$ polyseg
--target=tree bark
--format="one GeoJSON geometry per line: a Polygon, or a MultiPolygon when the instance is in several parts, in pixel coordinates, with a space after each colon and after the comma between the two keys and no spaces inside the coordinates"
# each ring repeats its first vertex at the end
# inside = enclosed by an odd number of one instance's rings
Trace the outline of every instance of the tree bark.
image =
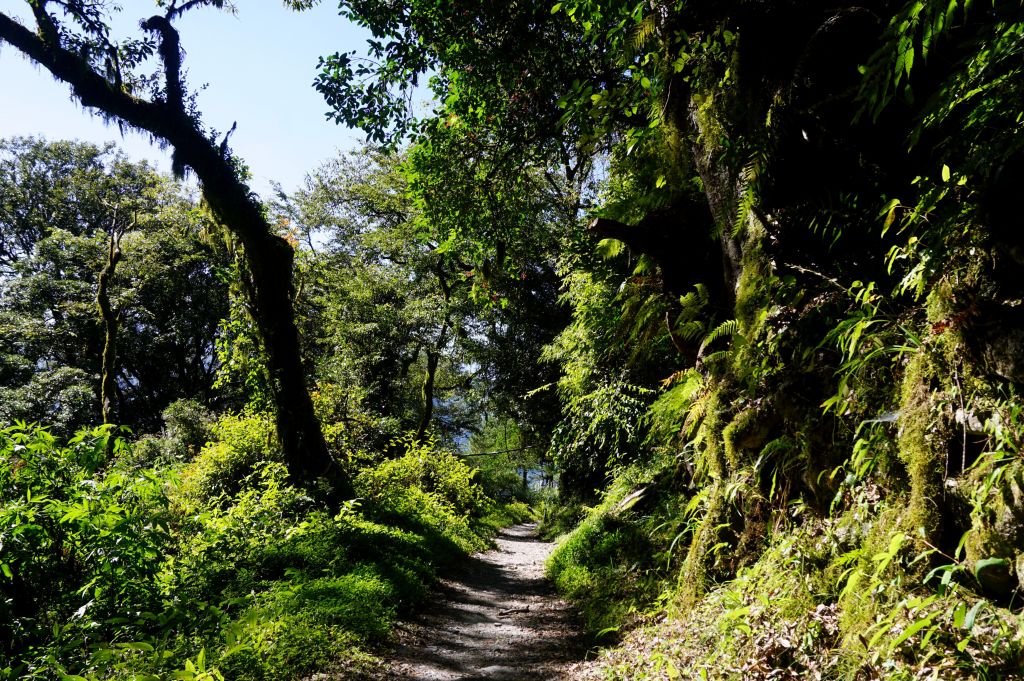
{"type": "Polygon", "coordinates": [[[321,476],[332,478],[337,495],[352,497],[351,482],[331,459],[304,380],[292,301],[293,247],[272,232],[257,198],[240,179],[226,151],[203,133],[196,119],[184,106],[179,72],[178,35],[167,17],[157,16],[143,23],[143,28],[158,34],[166,81],[166,99],[145,100],[125,91],[118,82],[111,82],[93,70],[87,62],[61,45],[54,20],[43,10],[44,3],[33,3],[33,13],[40,32],[34,33],[0,12],[0,39],[7,42],[71,87],[73,95],[83,104],[125,124],[144,131],[172,145],[174,170],[179,173],[190,167],[200,181],[204,197],[215,219],[229,229],[242,245],[251,280],[250,293],[254,316],[266,350],[273,397],[277,407],[276,426],[289,473],[295,483],[306,484],[321,476]]]}
{"type": "Polygon", "coordinates": [[[431,350],[427,352],[427,366],[421,392],[422,400],[422,412],[415,438],[417,442],[423,442],[433,413],[434,387],[434,382],[439,356],[437,352],[431,350]]]}
{"type": "MultiPolygon", "coordinates": [[[[116,364],[117,338],[122,316],[120,311],[114,311],[110,303],[109,286],[121,257],[119,233],[114,232],[110,234],[107,262],[99,274],[97,287],[96,302],[104,329],[104,341],[101,364],[101,410],[104,425],[116,425],[118,416],[117,401],[116,364]]],[[[105,455],[108,460],[112,457],[115,443],[114,433],[111,429],[108,434],[105,450],[105,455]]]]}
{"type": "Polygon", "coordinates": [[[443,346],[447,323],[442,327],[435,349],[427,349],[427,365],[421,391],[422,411],[415,438],[417,442],[423,442],[432,419],[436,373],[440,356],[440,351],[443,346]]]}

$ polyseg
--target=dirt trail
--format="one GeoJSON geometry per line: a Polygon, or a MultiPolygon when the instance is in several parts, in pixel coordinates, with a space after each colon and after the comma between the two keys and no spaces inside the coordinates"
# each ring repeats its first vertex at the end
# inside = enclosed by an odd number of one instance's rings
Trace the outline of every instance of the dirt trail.
{"type": "Polygon", "coordinates": [[[572,663],[580,661],[586,652],[584,640],[567,605],[556,597],[550,585],[544,578],[544,563],[554,545],[536,539],[536,524],[525,524],[506,529],[498,536],[496,550],[470,557],[459,571],[442,582],[436,602],[425,609],[425,614],[408,628],[393,658],[390,678],[412,681],[486,680],[491,681],[533,681],[567,678],[572,663]]]}

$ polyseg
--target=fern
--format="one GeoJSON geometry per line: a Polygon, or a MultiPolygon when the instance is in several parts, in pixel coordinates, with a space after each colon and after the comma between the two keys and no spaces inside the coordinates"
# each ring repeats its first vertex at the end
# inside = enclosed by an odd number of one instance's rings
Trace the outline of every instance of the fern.
{"type": "Polygon", "coordinates": [[[965,22],[973,0],[913,0],[894,16],[888,27],[883,46],[873,55],[864,69],[865,78],[862,82],[860,97],[864,105],[858,117],[868,112],[875,121],[896,94],[902,80],[909,78],[918,55],[924,60],[928,58],[938,39],[946,34],[956,25],[958,14],[965,22]]]}
{"type": "Polygon", "coordinates": [[[632,319],[627,338],[628,344],[632,346],[631,357],[635,359],[645,348],[654,339],[664,331],[662,323],[665,312],[665,302],[659,294],[654,293],[647,296],[637,308],[632,319]]]}
{"type": "Polygon", "coordinates": [[[736,237],[742,233],[756,202],[758,180],[760,175],[760,169],[764,161],[763,156],[756,154],[750,158],[741,171],[742,189],[739,199],[734,223],[731,232],[731,236],[736,237]]]}
{"type": "Polygon", "coordinates": [[[644,47],[655,33],[657,28],[657,17],[655,13],[650,13],[645,16],[636,26],[631,37],[630,46],[634,54],[639,53],[644,47]]]}
{"type": "Polygon", "coordinates": [[[715,392],[709,388],[707,384],[702,382],[700,386],[699,393],[693,400],[688,410],[682,426],[682,430],[687,437],[692,437],[700,424],[708,414],[709,408],[715,401],[715,392]]]}
{"type": "Polygon", "coordinates": [[[709,297],[706,286],[702,282],[695,285],[694,290],[680,297],[679,302],[680,306],[684,312],[691,310],[698,311],[704,307],[709,302],[709,297]]]}
{"type": "Polygon", "coordinates": [[[605,260],[611,260],[622,254],[625,250],[625,243],[617,239],[607,238],[598,242],[596,249],[599,256],[605,260]]]}
{"type": "Polygon", "coordinates": [[[704,324],[695,320],[691,320],[681,324],[677,324],[674,328],[674,333],[677,338],[685,342],[690,342],[696,340],[704,332],[705,328],[704,324]]]}
{"type": "Polygon", "coordinates": [[[713,343],[721,338],[739,336],[739,322],[735,319],[731,319],[722,323],[706,335],[698,351],[698,356],[703,356],[706,348],[713,343]]]}
{"type": "Polygon", "coordinates": [[[671,388],[664,392],[650,407],[647,416],[651,427],[647,442],[660,442],[667,441],[682,430],[693,405],[706,386],[704,377],[694,368],[678,372],[668,379],[671,388]]]}

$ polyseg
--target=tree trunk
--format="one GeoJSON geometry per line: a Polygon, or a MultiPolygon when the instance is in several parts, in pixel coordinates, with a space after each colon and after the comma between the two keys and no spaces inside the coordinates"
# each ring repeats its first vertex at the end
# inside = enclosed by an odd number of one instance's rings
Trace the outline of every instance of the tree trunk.
{"type": "Polygon", "coordinates": [[[422,400],[422,415],[417,429],[416,438],[416,442],[423,442],[431,420],[433,412],[434,391],[436,371],[440,353],[436,350],[427,350],[427,365],[421,392],[422,400]]]}
{"type": "MultiPolygon", "coordinates": [[[[103,425],[116,426],[118,417],[117,400],[116,367],[117,336],[121,320],[121,311],[114,311],[110,303],[109,286],[121,257],[119,246],[120,237],[116,232],[110,235],[107,262],[99,274],[96,297],[96,303],[104,329],[104,341],[101,364],[101,390],[100,394],[103,425]]],[[[108,460],[112,457],[115,441],[113,428],[108,433],[105,449],[105,455],[108,460]]]]}

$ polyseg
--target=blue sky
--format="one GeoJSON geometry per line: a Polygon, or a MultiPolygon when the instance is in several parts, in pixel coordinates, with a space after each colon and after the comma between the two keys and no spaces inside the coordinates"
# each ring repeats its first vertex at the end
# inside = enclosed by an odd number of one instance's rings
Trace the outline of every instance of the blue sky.
{"type": "MultiPolygon", "coordinates": [[[[363,136],[325,119],[326,105],[312,86],[318,56],[340,51],[363,50],[368,34],[337,15],[337,5],[330,0],[300,14],[285,8],[279,0],[237,0],[238,15],[211,9],[198,10],[179,21],[189,88],[194,90],[207,85],[197,96],[205,125],[224,132],[236,121],[238,126],[230,141],[232,148],[251,167],[254,188],[266,197],[272,179],[289,190],[299,186],[305,174],[340,150],[360,146],[363,136]]],[[[0,137],[19,135],[41,135],[51,139],[79,139],[94,142],[115,141],[134,159],[151,159],[161,170],[170,170],[166,155],[138,134],[127,132],[123,140],[117,126],[105,126],[102,121],[69,100],[68,90],[43,71],[25,61],[17,51],[7,45],[1,45],[0,58],[0,137]]],[[[154,10],[153,0],[122,0],[124,18],[115,25],[128,31],[154,10]]],[[[24,0],[0,0],[0,10],[23,18],[29,14],[24,0]]]]}

